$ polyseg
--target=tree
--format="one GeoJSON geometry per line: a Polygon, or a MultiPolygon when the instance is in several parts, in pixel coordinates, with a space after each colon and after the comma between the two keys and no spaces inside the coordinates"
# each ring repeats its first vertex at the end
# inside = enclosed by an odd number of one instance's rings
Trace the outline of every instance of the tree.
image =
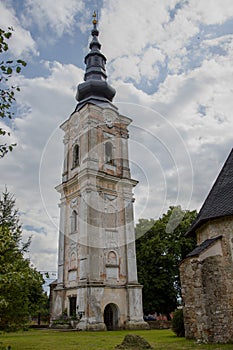
{"type": "Polygon", "coordinates": [[[38,271],[30,266],[30,261],[24,258],[24,253],[28,250],[30,243],[30,239],[26,242],[22,242],[22,229],[19,220],[18,211],[15,207],[15,200],[13,195],[9,193],[7,188],[0,199],[0,329],[5,329],[16,328],[28,321],[28,316],[35,311],[43,300],[43,277],[38,271]]]}
{"type": "MultiPolygon", "coordinates": [[[[26,66],[26,62],[20,59],[19,58],[16,62],[12,60],[0,60],[0,84],[1,82],[0,91],[1,96],[0,105],[0,117],[3,118],[12,119],[14,115],[13,107],[13,103],[15,100],[15,91],[20,91],[19,87],[10,84],[9,80],[14,74],[18,74],[21,72],[21,68],[26,66]]],[[[8,50],[9,46],[8,45],[8,40],[12,37],[13,28],[8,28],[8,32],[0,28],[0,54],[4,55],[4,53],[8,50]]],[[[17,144],[9,144],[1,141],[0,146],[0,158],[4,157],[4,156],[8,151],[12,151],[14,146],[17,144]]],[[[10,136],[10,132],[0,127],[0,138],[4,137],[6,135],[10,136]]]]}
{"type": "Polygon", "coordinates": [[[50,299],[46,292],[44,292],[43,297],[43,299],[39,306],[37,310],[37,320],[39,326],[41,323],[42,322],[47,323],[49,321],[50,315],[50,299]]]}
{"type": "Polygon", "coordinates": [[[195,238],[186,237],[185,233],[196,216],[196,211],[184,211],[179,207],[170,207],[166,214],[157,220],[140,219],[136,227],[136,237],[140,237],[136,241],[136,247],[138,274],[139,281],[143,286],[143,303],[144,313],[147,314],[155,311],[167,315],[176,309],[178,301],[181,296],[179,272],[179,264],[184,257],[195,247],[196,243],[195,238]]]}
{"type": "Polygon", "coordinates": [[[176,311],[175,309],[174,315],[172,321],[172,329],[178,337],[184,337],[185,335],[185,331],[183,315],[183,309],[177,309],[176,311]]]}

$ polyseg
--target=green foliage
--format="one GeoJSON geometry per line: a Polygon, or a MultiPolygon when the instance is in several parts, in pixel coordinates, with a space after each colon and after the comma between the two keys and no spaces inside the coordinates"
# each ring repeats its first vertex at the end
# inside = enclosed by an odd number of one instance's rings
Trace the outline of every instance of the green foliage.
{"type": "MultiPolygon", "coordinates": [[[[20,59],[15,61],[11,60],[0,60],[0,93],[1,97],[0,104],[0,117],[5,118],[12,119],[14,115],[13,109],[12,108],[15,101],[15,91],[20,91],[20,88],[17,86],[11,85],[9,79],[11,80],[12,76],[21,72],[21,68],[26,66],[26,62],[20,59]]],[[[13,28],[8,28],[8,31],[4,31],[4,30],[0,28],[0,54],[4,54],[8,50],[9,46],[8,45],[8,40],[12,37],[13,28]]],[[[0,158],[4,157],[4,156],[8,151],[12,151],[15,144],[0,143],[0,158]]],[[[10,132],[7,131],[0,127],[0,138],[6,135],[10,136],[10,132]]]]}
{"type": "Polygon", "coordinates": [[[15,199],[6,189],[1,198],[0,199],[0,329],[15,329],[27,322],[28,316],[37,310],[43,299],[43,290],[42,286],[44,282],[41,274],[33,268],[31,268],[29,260],[24,258],[23,253],[27,251],[30,244],[30,238],[26,243],[22,242],[22,231],[18,216],[18,212],[15,208],[15,199]]]}
{"type": "Polygon", "coordinates": [[[21,240],[22,232],[22,227],[20,223],[18,212],[18,211],[15,207],[15,200],[14,195],[8,192],[7,187],[3,193],[2,192],[2,197],[0,199],[0,225],[3,236],[4,235],[3,239],[6,239],[8,243],[8,235],[12,236],[12,241],[11,243],[13,248],[13,244],[17,249],[20,245],[21,251],[22,252],[26,252],[30,244],[30,238],[27,243],[22,243],[22,238],[21,240]]]}
{"type": "Polygon", "coordinates": [[[146,340],[142,337],[138,335],[132,334],[127,334],[124,339],[122,343],[116,346],[115,349],[124,349],[122,350],[131,349],[136,349],[140,350],[147,349],[153,349],[148,341],[146,340]]]}
{"type": "Polygon", "coordinates": [[[181,309],[177,309],[174,313],[174,315],[172,321],[172,329],[175,333],[176,335],[180,337],[184,337],[185,336],[185,332],[183,316],[183,310],[181,309]]]}
{"type": "Polygon", "coordinates": [[[36,310],[34,314],[37,314],[41,321],[47,323],[49,319],[50,313],[50,301],[49,297],[45,291],[42,296],[42,297],[39,298],[40,302],[41,303],[36,302],[34,305],[36,308],[36,310]]]}
{"type": "Polygon", "coordinates": [[[136,227],[136,237],[141,237],[136,240],[136,247],[138,274],[139,282],[144,286],[143,291],[143,305],[145,314],[151,313],[155,311],[169,316],[170,312],[176,309],[178,301],[181,296],[181,291],[179,273],[179,264],[184,257],[195,247],[196,243],[195,238],[186,237],[185,234],[190,225],[196,217],[196,211],[184,211],[179,207],[170,207],[167,213],[157,220],[152,220],[140,219],[136,227]]]}

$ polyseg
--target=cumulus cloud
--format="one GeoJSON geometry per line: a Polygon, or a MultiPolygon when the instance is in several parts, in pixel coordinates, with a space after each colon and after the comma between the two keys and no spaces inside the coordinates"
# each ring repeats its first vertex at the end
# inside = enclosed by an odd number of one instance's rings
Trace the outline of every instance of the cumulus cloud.
{"type": "MultiPolygon", "coordinates": [[[[22,221],[25,226],[24,235],[33,235],[33,242],[31,252],[32,262],[41,269],[45,269],[46,259],[40,259],[48,253],[48,246],[56,252],[58,225],[58,205],[59,198],[54,188],[60,181],[63,151],[62,136],[59,126],[73,111],[75,107],[74,92],[74,87],[83,75],[83,71],[72,65],[63,65],[58,62],[43,62],[49,73],[47,77],[38,77],[31,79],[22,76],[18,76],[18,82],[21,87],[21,92],[16,98],[22,112],[14,121],[11,132],[18,145],[13,152],[0,161],[5,170],[1,177],[2,187],[6,184],[10,190],[16,194],[18,208],[20,208],[22,221]],[[34,254],[39,248],[41,253],[34,254]],[[42,233],[46,231],[46,236],[42,233]]],[[[52,254],[49,259],[54,259],[53,264],[54,270],[56,259],[52,254]]]]}
{"type": "Polygon", "coordinates": [[[123,57],[116,59],[114,63],[113,61],[112,65],[113,72],[111,76],[111,79],[132,79],[137,82],[141,81],[140,80],[140,74],[139,70],[138,65],[140,61],[139,57],[133,56],[135,57],[123,57]]]}
{"type": "MultiPolygon", "coordinates": [[[[106,1],[105,6],[102,10],[100,18],[101,38],[104,45],[104,50],[109,60],[114,62],[110,66],[114,69],[113,77],[118,76],[125,81],[129,80],[130,71],[132,70],[131,78],[137,82],[146,77],[153,86],[153,81],[158,75],[158,62],[167,63],[167,74],[179,74],[190,69],[190,65],[194,64],[194,55],[201,61],[196,64],[200,65],[206,53],[202,51],[204,43],[200,40],[201,35],[205,39],[209,33],[208,25],[220,25],[225,21],[232,19],[232,4],[229,3],[229,7],[223,7],[221,2],[217,0],[212,1],[210,6],[206,6],[203,2],[197,0],[180,2],[181,1],[164,1],[162,5],[160,1],[141,1],[135,4],[130,1],[126,4],[121,0],[116,1],[106,1]],[[157,62],[156,57],[160,57],[157,62]]],[[[207,43],[211,46],[211,38],[207,43]]]]}
{"type": "Polygon", "coordinates": [[[16,57],[26,58],[30,55],[38,55],[38,51],[36,42],[33,39],[30,32],[22,27],[19,20],[16,16],[15,10],[10,6],[8,6],[9,2],[5,1],[0,3],[1,23],[1,28],[5,30],[12,26],[14,30],[12,38],[10,40],[9,50],[10,54],[16,57]]]}
{"type": "Polygon", "coordinates": [[[233,4],[231,0],[224,0],[224,3],[220,0],[209,1],[208,6],[203,1],[199,0],[192,0],[188,2],[187,3],[187,8],[191,17],[195,18],[201,22],[208,25],[219,24],[221,24],[225,21],[231,18],[232,18],[233,10],[233,4]]]}
{"type": "MultiPolygon", "coordinates": [[[[29,21],[30,25],[35,22],[39,27],[41,31],[48,28],[54,32],[59,38],[63,33],[73,31],[73,27],[78,23],[80,26],[81,20],[81,11],[83,11],[84,5],[84,1],[78,0],[55,0],[57,1],[49,0],[40,0],[38,3],[33,0],[26,0],[25,3],[26,14],[23,18],[24,22],[27,23],[29,17],[29,21]],[[79,12],[80,15],[78,19],[76,17],[79,12]]],[[[49,33],[46,34],[49,36],[49,33]]]]}

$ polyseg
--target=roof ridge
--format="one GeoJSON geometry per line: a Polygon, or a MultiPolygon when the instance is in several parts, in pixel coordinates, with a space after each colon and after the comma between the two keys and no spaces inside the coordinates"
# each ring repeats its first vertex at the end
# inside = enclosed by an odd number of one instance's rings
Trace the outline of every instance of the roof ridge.
{"type": "Polygon", "coordinates": [[[191,234],[204,222],[211,219],[214,219],[225,216],[233,215],[233,161],[233,148],[232,148],[222,168],[206,198],[195,220],[186,234],[191,234]]]}
{"type": "Polygon", "coordinates": [[[192,251],[185,257],[187,258],[197,256],[208,248],[212,245],[213,245],[213,243],[222,238],[222,235],[219,235],[219,236],[211,238],[209,238],[204,241],[199,245],[192,251]]]}

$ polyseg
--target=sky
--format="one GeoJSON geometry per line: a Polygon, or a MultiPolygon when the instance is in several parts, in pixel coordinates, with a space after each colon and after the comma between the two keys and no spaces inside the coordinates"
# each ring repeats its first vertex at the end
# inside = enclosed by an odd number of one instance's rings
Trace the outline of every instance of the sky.
{"type": "Polygon", "coordinates": [[[12,77],[12,81],[22,89],[16,96],[17,106],[15,118],[5,126],[11,131],[11,141],[17,143],[15,150],[0,160],[1,172],[0,192],[7,186],[10,192],[14,193],[22,224],[24,238],[33,236],[29,256],[33,265],[40,271],[56,271],[59,216],[59,196],[54,187],[61,182],[63,155],[63,134],[59,127],[75,109],[77,102],[75,98],[77,85],[83,81],[85,67],[84,56],[88,54],[93,10],[98,11],[99,40],[102,45],[101,50],[107,58],[108,81],[117,91],[114,101],[120,112],[133,120],[130,128],[130,164],[132,177],[140,181],[134,190],[135,204],[135,223],[140,218],[158,218],[172,205],[179,205],[186,210],[200,209],[212,185],[232,148],[233,112],[233,4],[232,0],[136,0],[98,0],[94,1],[70,0],[1,0],[0,5],[0,28],[14,27],[14,32],[9,44],[8,58],[25,60],[28,64],[19,75],[12,77]]]}

